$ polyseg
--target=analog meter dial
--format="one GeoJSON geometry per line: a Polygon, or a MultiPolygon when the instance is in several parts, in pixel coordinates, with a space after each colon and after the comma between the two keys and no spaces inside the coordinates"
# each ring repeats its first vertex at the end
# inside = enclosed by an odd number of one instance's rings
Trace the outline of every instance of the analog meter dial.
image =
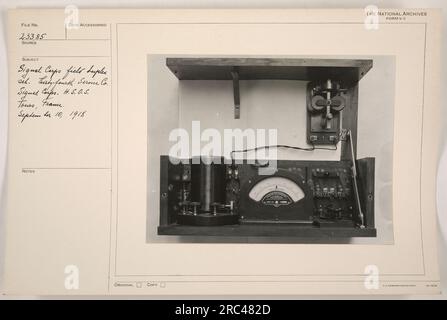
{"type": "Polygon", "coordinates": [[[304,191],[293,181],[287,178],[281,177],[270,177],[264,179],[260,181],[250,190],[249,194],[249,198],[257,202],[260,202],[266,205],[277,207],[291,204],[292,203],[297,202],[305,197],[304,191]]]}

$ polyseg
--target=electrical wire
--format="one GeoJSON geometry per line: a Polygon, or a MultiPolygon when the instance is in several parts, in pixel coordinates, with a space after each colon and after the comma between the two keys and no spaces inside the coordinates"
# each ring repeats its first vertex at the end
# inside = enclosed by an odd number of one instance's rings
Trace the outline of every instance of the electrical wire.
{"type": "Polygon", "coordinates": [[[258,147],[239,150],[235,150],[231,151],[230,156],[232,160],[234,160],[233,155],[235,153],[244,153],[256,151],[264,149],[278,148],[276,149],[283,148],[304,151],[324,150],[335,151],[338,149],[337,144],[334,144],[334,148],[324,147],[316,147],[316,146],[312,144],[312,147],[304,147],[292,146],[279,144],[277,145],[272,145],[260,146],[258,147]]]}

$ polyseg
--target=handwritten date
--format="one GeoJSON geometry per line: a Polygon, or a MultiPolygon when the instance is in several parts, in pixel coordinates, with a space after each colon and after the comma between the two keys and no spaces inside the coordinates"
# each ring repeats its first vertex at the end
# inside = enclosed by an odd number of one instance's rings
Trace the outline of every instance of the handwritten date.
{"type": "MultiPolygon", "coordinates": [[[[91,100],[87,97],[100,91],[105,95],[104,88],[109,88],[108,72],[107,67],[103,65],[88,64],[86,65],[71,65],[41,64],[33,62],[31,63],[24,63],[19,66],[17,70],[17,87],[16,91],[17,103],[17,116],[20,123],[31,121],[44,121],[44,119],[67,120],[81,120],[86,118],[89,114],[88,109],[92,107],[91,100]]],[[[29,36],[34,39],[38,38],[43,40],[44,34],[29,36]]],[[[27,35],[23,35],[24,39],[28,39],[27,35]]]]}

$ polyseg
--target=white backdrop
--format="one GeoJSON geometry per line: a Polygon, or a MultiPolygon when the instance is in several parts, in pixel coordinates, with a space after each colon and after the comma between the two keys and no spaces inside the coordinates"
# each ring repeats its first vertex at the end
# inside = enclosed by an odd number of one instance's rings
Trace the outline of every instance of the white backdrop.
{"type": "MultiPolygon", "coordinates": [[[[5,226],[4,212],[6,191],[5,186],[5,176],[7,141],[7,103],[8,99],[7,92],[7,60],[5,40],[6,36],[5,26],[6,22],[6,12],[7,8],[24,7],[63,7],[67,5],[76,5],[80,7],[129,8],[241,8],[339,8],[363,8],[369,5],[376,5],[380,8],[391,8],[395,7],[412,8],[442,8],[444,17],[443,34],[443,57],[447,51],[447,2],[442,0],[393,0],[385,1],[351,0],[329,1],[317,0],[207,0],[69,0],[0,0],[0,282],[3,262],[4,224],[5,226]]],[[[410,298],[436,298],[447,299],[447,196],[447,148],[445,147],[447,139],[447,105],[442,101],[443,113],[442,119],[444,128],[442,140],[444,153],[439,162],[438,183],[438,188],[439,242],[440,265],[443,295],[434,297],[420,297],[414,296],[410,298]]],[[[442,83],[441,92],[447,92],[447,63],[442,64],[442,83]]],[[[0,299],[8,299],[12,297],[0,296],[0,299]]],[[[296,297],[274,297],[278,298],[298,298],[296,297]]],[[[396,297],[400,299],[409,297],[396,297]]],[[[40,298],[38,297],[26,297],[30,298],[40,298]]],[[[344,298],[340,296],[336,298],[344,298]]]]}

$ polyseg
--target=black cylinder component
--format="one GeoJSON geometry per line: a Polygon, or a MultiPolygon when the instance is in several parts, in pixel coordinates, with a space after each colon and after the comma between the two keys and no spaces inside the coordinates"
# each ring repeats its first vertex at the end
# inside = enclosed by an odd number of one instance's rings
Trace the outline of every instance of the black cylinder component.
{"type": "Polygon", "coordinates": [[[219,162],[211,162],[206,161],[206,163],[201,159],[199,164],[191,164],[191,199],[195,202],[201,202],[199,213],[209,213],[213,211],[212,204],[215,203],[225,204],[225,185],[226,171],[224,163],[223,165],[223,160],[219,162]]]}

